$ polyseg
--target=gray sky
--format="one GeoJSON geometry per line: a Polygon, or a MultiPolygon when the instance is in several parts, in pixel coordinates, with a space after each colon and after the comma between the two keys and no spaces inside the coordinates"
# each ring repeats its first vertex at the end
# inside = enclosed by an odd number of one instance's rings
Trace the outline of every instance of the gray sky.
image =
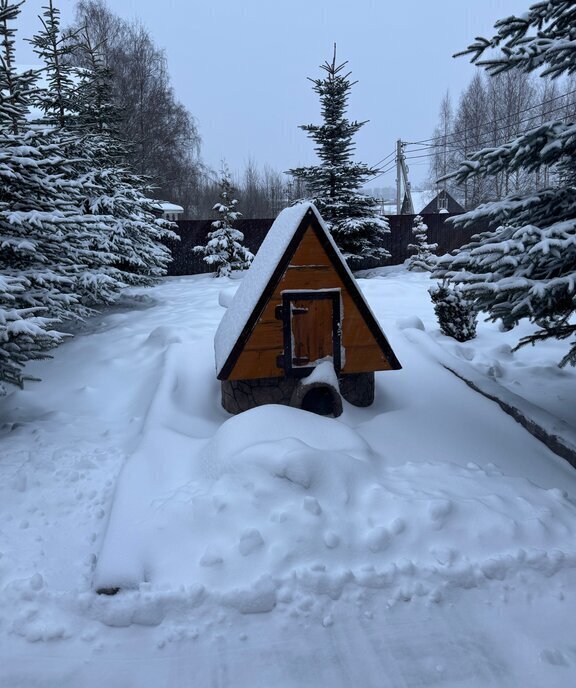
{"type": "MultiPolygon", "coordinates": [[[[260,167],[267,163],[279,170],[315,162],[313,144],[297,126],[306,123],[319,123],[319,103],[307,78],[320,76],[319,64],[331,58],[333,42],[337,43],[339,60],[348,60],[355,84],[350,99],[349,118],[370,119],[357,136],[357,160],[373,165],[393,150],[397,138],[416,140],[432,136],[441,99],[447,88],[455,101],[476,70],[465,58],[452,59],[453,53],[467,46],[476,35],[489,35],[495,19],[527,10],[530,0],[291,0],[281,3],[270,0],[162,0],[109,0],[108,5],[117,14],[128,19],[137,18],[148,28],[157,45],[165,50],[176,95],[196,118],[202,139],[202,156],[206,163],[216,168],[224,157],[233,171],[240,171],[251,156],[260,167]]],[[[27,0],[20,16],[20,40],[36,31],[43,0],[27,0]]],[[[420,183],[427,175],[427,162],[415,161],[409,170],[413,183],[420,183]]],[[[75,0],[59,0],[64,27],[73,19],[75,0]]],[[[35,61],[30,46],[19,40],[18,62],[29,65],[35,61]]],[[[393,185],[394,172],[375,181],[378,186],[393,185]]]]}

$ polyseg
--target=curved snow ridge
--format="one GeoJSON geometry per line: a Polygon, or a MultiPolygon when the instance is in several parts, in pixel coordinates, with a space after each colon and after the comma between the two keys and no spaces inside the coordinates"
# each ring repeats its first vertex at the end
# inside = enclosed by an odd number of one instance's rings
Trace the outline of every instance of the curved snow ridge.
{"type": "Polygon", "coordinates": [[[571,552],[517,549],[517,551],[477,561],[450,561],[450,554],[440,554],[436,565],[423,565],[407,559],[392,561],[381,567],[368,564],[355,569],[330,570],[319,563],[296,569],[286,579],[263,575],[251,584],[222,591],[211,590],[203,585],[181,586],[175,589],[144,583],[136,590],[124,590],[111,598],[86,591],[56,593],[45,589],[41,576],[36,574],[28,579],[14,581],[2,590],[5,609],[18,610],[16,617],[4,616],[12,633],[30,642],[64,640],[80,635],[84,641],[92,637],[87,627],[94,621],[112,627],[176,625],[183,624],[188,635],[193,638],[208,631],[213,625],[217,610],[249,614],[279,613],[306,617],[327,614],[337,601],[357,601],[359,591],[367,590],[386,606],[422,599],[426,604],[436,605],[449,602],[453,590],[490,589],[504,597],[518,589],[528,593],[555,575],[576,571],[576,551],[571,552]]]}
{"type": "Polygon", "coordinates": [[[142,427],[140,447],[145,449],[149,438],[160,435],[165,431],[185,434],[192,438],[210,438],[218,427],[220,418],[213,412],[218,409],[214,399],[218,384],[214,379],[213,371],[205,362],[212,357],[213,342],[211,338],[195,339],[193,331],[189,330],[187,338],[183,328],[161,326],[153,329],[142,346],[158,350],[154,381],[150,381],[151,399],[142,427]]]}
{"type": "Polygon", "coordinates": [[[209,441],[164,431],[146,439],[146,453],[137,453],[130,459],[119,482],[114,510],[96,570],[95,588],[106,588],[176,590],[199,584],[215,599],[231,607],[274,607],[278,586],[305,587],[335,595],[349,583],[375,588],[386,579],[395,587],[405,578],[424,584],[427,580],[467,587],[475,579],[504,577],[522,569],[553,575],[555,567],[573,566],[576,507],[560,489],[543,490],[525,479],[505,476],[493,466],[432,463],[390,466],[354,430],[340,422],[282,406],[264,406],[227,420],[209,441]],[[263,586],[261,592],[252,593],[255,585],[263,586]]]}

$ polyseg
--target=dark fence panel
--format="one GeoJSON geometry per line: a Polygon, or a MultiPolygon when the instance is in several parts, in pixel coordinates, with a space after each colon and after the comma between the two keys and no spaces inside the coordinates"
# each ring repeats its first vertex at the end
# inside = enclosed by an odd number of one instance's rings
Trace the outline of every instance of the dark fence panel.
{"type": "MultiPolygon", "coordinates": [[[[177,228],[176,232],[180,237],[180,241],[170,241],[166,242],[172,253],[173,260],[168,269],[168,275],[182,275],[206,273],[214,270],[203,260],[202,256],[196,255],[193,251],[194,246],[207,244],[207,236],[211,229],[211,220],[186,220],[177,222],[177,228]]],[[[239,219],[234,226],[244,234],[245,239],[244,243],[254,254],[257,252],[274,220],[270,219],[239,219]]]]}
{"type": "MultiPolygon", "coordinates": [[[[167,242],[174,258],[167,271],[171,275],[184,275],[211,272],[211,267],[206,264],[201,257],[193,254],[193,247],[197,245],[205,245],[211,224],[211,220],[177,221],[179,240],[167,242]]],[[[403,263],[409,256],[408,245],[414,241],[412,231],[415,215],[392,215],[387,217],[391,232],[385,236],[381,245],[391,253],[391,258],[387,260],[366,259],[353,265],[353,269],[358,270],[403,263]]],[[[450,252],[469,242],[472,236],[489,228],[483,224],[466,229],[456,228],[450,223],[446,223],[447,219],[454,216],[449,214],[427,214],[422,216],[428,228],[428,239],[430,243],[438,243],[437,255],[442,255],[450,252]]],[[[235,226],[245,235],[245,244],[255,254],[258,250],[274,220],[270,219],[242,220],[236,221],[235,226]]]]}

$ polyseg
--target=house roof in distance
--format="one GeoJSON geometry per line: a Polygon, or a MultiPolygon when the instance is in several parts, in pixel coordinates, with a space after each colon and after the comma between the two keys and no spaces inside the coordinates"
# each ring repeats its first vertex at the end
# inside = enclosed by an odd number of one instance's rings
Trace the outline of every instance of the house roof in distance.
{"type": "Polygon", "coordinates": [[[164,201],[159,201],[158,204],[163,212],[180,213],[184,213],[184,208],[181,206],[170,202],[164,201]]]}
{"type": "Polygon", "coordinates": [[[434,197],[420,212],[420,214],[430,214],[439,212],[438,205],[438,200],[441,196],[447,198],[447,206],[445,212],[452,214],[465,213],[464,209],[449,192],[445,190],[441,190],[434,197]]]}

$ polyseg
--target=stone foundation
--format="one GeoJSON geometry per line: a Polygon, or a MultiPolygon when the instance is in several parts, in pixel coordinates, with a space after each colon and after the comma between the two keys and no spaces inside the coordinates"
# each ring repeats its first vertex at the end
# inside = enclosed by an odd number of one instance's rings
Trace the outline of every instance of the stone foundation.
{"type": "Polygon", "coordinates": [[[318,383],[306,384],[306,378],[277,377],[252,380],[229,380],[221,382],[222,394],[222,407],[231,414],[236,414],[266,404],[281,404],[301,408],[307,393],[313,388],[327,388],[332,399],[333,415],[338,417],[342,412],[342,404],[340,396],[353,405],[363,407],[368,406],[374,402],[374,372],[346,374],[339,376],[339,393],[332,386],[325,383],[318,383]]]}
{"type": "Polygon", "coordinates": [[[295,388],[299,381],[297,378],[276,377],[272,378],[264,378],[253,380],[234,380],[222,381],[222,406],[230,413],[235,414],[266,404],[278,404],[289,405],[295,388]]]}
{"type": "Polygon", "coordinates": [[[375,379],[374,372],[367,372],[363,373],[344,374],[340,376],[339,381],[340,392],[343,398],[351,404],[356,406],[363,407],[369,406],[373,403],[375,396],[375,379]]]}

